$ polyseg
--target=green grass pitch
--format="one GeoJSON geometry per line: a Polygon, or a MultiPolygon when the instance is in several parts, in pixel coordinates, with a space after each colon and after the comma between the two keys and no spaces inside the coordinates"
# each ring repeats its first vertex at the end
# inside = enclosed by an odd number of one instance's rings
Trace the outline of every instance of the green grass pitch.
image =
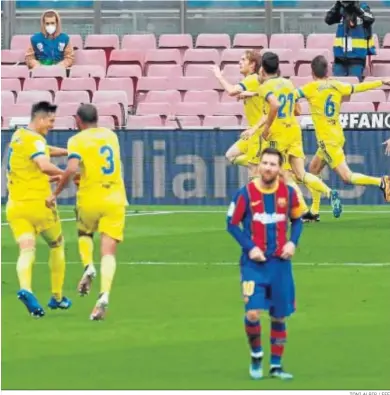
{"type": "MultiPolygon", "coordinates": [[[[17,252],[8,225],[2,224],[2,389],[287,389],[390,389],[390,341],[390,208],[384,207],[347,207],[342,219],[336,220],[324,212],[321,224],[307,224],[295,260],[295,274],[297,289],[297,312],[288,322],[288,340],[284,360],[286,369],[294,373],[295,379],[288,383],[266,378],[262,381],[251,381],[248,376],[249,353],[243,328],[243,306],[240,296],[238,260],[239,248],[225,230],[225,208],[189,207],[182,208],[142,207],[143,215],[128,215],[126,227],[126,240],[119,248],[117,273],[112,292],[108,316],[105,322],[91,322],[88,318],[98,293],[99,281],[95,283],[90,297],[80,299],[75,289],[83,270],[78,257],[75,225],[71,208],[61,208],[66,245],[67,269],[64,293],[75,302],[70,311],[51,311],[41,320],[33,320],[15,296],[18,288],[15,267],[17,252]],[[156,210],[153,215],[144,210],[156,210]]],[[[47,248],[40,241],[33,276],[34,289],[40,301],[46,304],[50,296],[47,248]]],[[[269,319],[265,316],[262,320],[267,372],[269,343],[269,319]]]]}

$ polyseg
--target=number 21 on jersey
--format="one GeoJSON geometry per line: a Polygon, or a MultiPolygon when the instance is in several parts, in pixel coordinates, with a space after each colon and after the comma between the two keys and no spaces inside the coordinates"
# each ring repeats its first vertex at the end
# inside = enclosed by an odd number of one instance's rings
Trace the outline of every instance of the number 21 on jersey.
{"type": "Polygon", "coordinates": [[[112,147],[108,145],[107,145],[100,147],[100,154],[104,157],[106,161],[106,165],[101,168],[104,175],[109,175],[113,173],[114,173],[115,168],[114,157],[114,153],[112,147]]]}

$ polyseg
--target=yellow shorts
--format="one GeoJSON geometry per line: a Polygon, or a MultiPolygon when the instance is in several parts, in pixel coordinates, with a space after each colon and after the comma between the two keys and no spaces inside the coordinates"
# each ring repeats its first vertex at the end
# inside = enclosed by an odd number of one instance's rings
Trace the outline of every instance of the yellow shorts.
{"type": "Polygon", "coordinates": [[[62,233],[62,229],[60,220],[57,209],[51,209],[47,208],[44,201],[26,201],[18,202],[8,201],[6,208],[6,217],[14,236],[15,240],[18,241],[23,236],[27,234],[36,235],[42,233],[46,241],[50,242],[58,240],[62,233]]]}
{"type": "Polygon", "coordinates": [[[261,149],[260,138],[259,134],[255,133],[250,139],[246,140],[241,139],[236,142],[237,147],[238,147],[242,154],[246,154],[248,158],[248,162],[251,164],[255,164],[255,165],[259,163],[259,157],[261,149]]]}
{"type": "Polygon", "coordinates": [[[334,144],[330,144],[322,141],[318,142],[319,147],[316,154],[320,159],[324,161],[333,169],[337,167],[341,164],[346,161],[345,154],[343,149],[344,143],[334,144]]]}
{"type": "Polygon", "coordinates": [[[123,237],[125,222],[125,207],[126,206],[111,202],[102,202],[96,199],[98,201],[85,203],[77,205],[76,212],[78,230],[90,234],[96,232],[103,233],[112,238],[118,241],[122,241],[123,237]]]}

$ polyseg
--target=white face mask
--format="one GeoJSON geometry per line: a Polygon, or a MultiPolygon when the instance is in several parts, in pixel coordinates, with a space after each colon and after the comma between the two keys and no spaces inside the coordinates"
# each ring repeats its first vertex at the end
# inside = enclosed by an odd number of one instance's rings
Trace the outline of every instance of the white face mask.
{"type": "Polygon", "coordinates": [[[44,28],[46,28],[46,32],[50,35],[54,34],[56,30],[56,26],[54,25],[48,25],[44,28]]]}

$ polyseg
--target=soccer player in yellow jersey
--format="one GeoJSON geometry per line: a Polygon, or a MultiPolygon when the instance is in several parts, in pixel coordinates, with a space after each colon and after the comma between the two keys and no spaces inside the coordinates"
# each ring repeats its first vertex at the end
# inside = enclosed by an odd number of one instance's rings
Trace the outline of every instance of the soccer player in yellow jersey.
{"type": "MultiPolygon", "coordinates": [[[[390,80],[365,82],[354,85],[342,83],[342,82],[328,78],[328,62],[324,56],[316,56],[311,63],[312,73],[314,81],[307,84],[297,91],[297,99],[306,98],[309,103],[315,130],[318,145],[318,149],[310,165],[310,171],[315,174],[320,174],[323,168],[327,165],[337,173],[344,182],[356,185],[372,185],[378,187],[383,191],[386,201],[390,202],[390,179],[388,176],[378,177],[374,177],[352,172],[347,163],[343,148],[345,141],[343,130],[339,120],[341,103],[344,96],[349,96],[353,93],[362,92],[380,87],[382,84],[390,85],[390,80]]],[[[320,203],[320,194],[313,194],[313,201],[315,203],[306,219],[318,220],[319,207],[320,203]]]]}
{"type": "Polygon", "coordinates": [[[114,132],[106,128],[98,127],[98,115],[96,107],[90,104],[80,105],[77,114],[77,121],[78,127],[81,131],[68,140],[68,163],[67,168],[53,195],[49,200],[49,204],[53,203],[70,179],[75,176],[80,167],[80,180],[77,195],[77,218],[80,253],[85,269],[79,285],[79,293],[84,294],[88,293],[92,280],[96,276],[96,271],[93,265],[93,247],[92,236],[97,230],[101,235],[101,291],[96,304],[90,316],[91,320],[100,320],[104,319],[109,300],[109,296],[116,268],[116,252],[117,244],[123,240],[123,236],[125,221],[125,209],[127,201],[124,183],[122,176],[120,150],[118,138],[114,132]]]}
{"type": "Polygon", "coordinates": [[[55,178],[61,175],[63,171],[50,162],[50,154],[56,156],[64,154],[64,149],[47,146],[45,136],[53,126],[57,107],[47,102],[40,102],[32,105],[31,121],[27,128],[20,128],[13,134],[9,148],[7,170],[9,197],[6,207],[6,216],[15,239],[19,247],[19,256],[17,262],[17,270],[20,286],[18,297],[25,305],[32,316],[37,317],[43,317],[45,312],[32,291],[32,267],[35,259],[36,245],[36,235],[41,234],[48,245],[50,249],[49,265],[51,270],[51,277],[52,297],[47,305],[52,309],[69,309],[72,301],[62,295],[65,271],[64,249],[61,225],[56,207],[48,208],[45,201],[51,194],[50,177],[55,178]]]}
{"type": "MultiPolygon", "coordinates": [[[[260,66],[260,56],[255,50],[246,50],[242,56],[239,63],[240,72],[244,77],[239,84],[233,85],[228,82],[224,77],[219,67],[213,65],[213,70],[215,75],[225,90],[230,96],[238,98],[242,92],[257,92],[260,86],[257,74],[260,66]]],[[[259,160],[260,141],[261,129],[250,130],[249,134],[247,130],[241,134],[241,138],[232,146],[226,151],[226,158],[233,164],[244,166],[249,168],[249,173],[250,177],[256,176],[256,170],[259,160]]],[[[263,100],[257,96],[252,97],[248,97],[244,99],[244,105],[245,115],[250,126],[254,126],[263,114],[264,106],[263,100]]]]}

